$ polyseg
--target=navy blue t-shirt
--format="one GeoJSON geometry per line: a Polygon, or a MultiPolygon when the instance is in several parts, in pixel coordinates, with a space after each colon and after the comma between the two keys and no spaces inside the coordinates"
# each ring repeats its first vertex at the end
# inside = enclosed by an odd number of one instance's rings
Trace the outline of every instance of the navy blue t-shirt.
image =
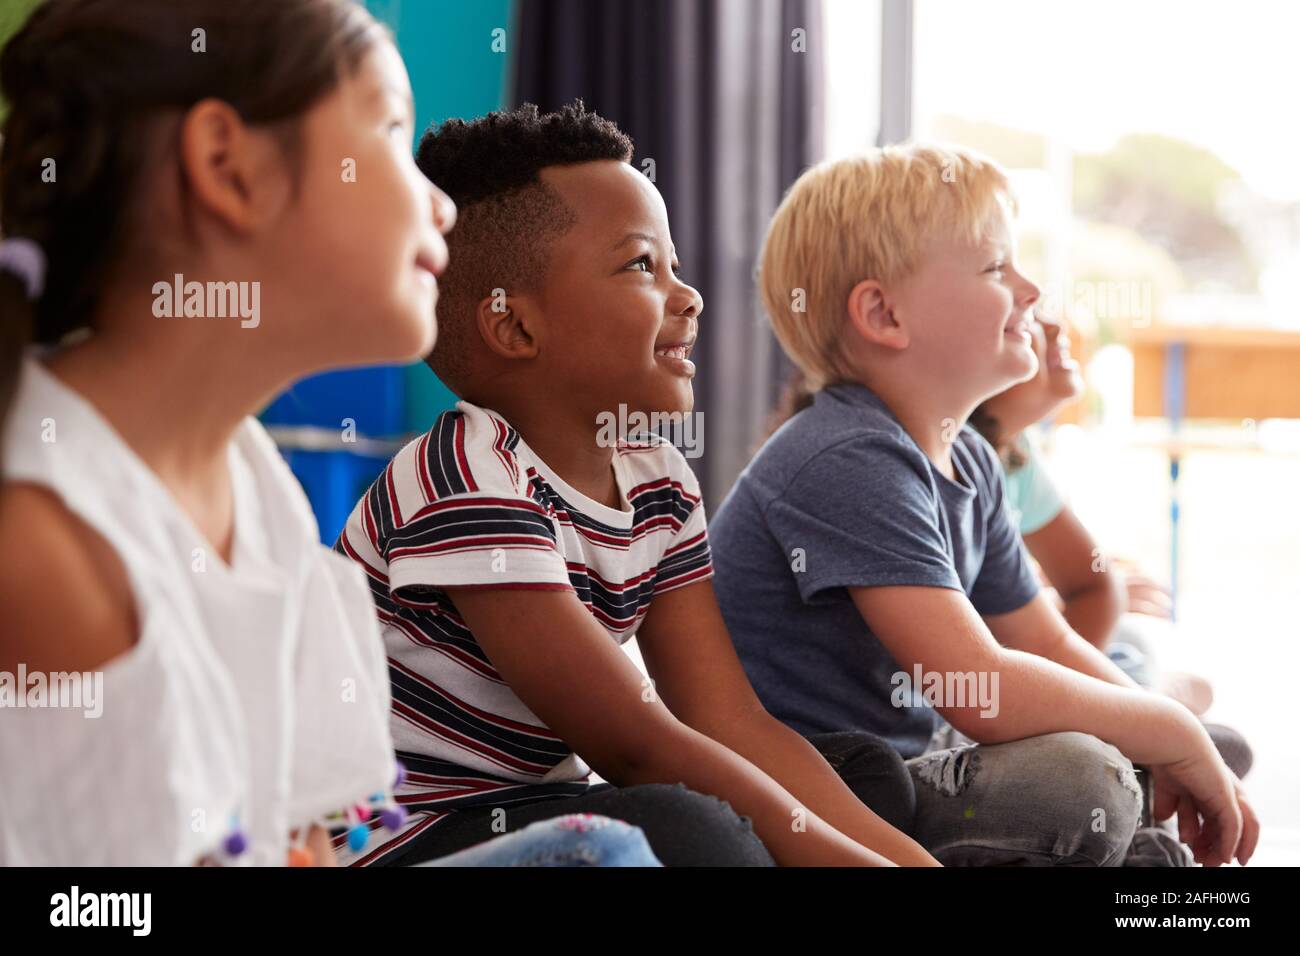
{"type": "Polygon", "coordinates": [[[896,707],[890,702],[901,667],[870,631],[846,588],[901,585],[943,587],[963,591],[980,614],[993,615],[1020,609],[1039,590],[1020,536],[1004,507],[1002,470],[992,447],[970,427],[963,427],[951,447],[955,482],[937,470],[881,400],[864,385],[840,384],[821,390],[811,406],[783,425],[746,468],[710,524],[717,599],[746,672],[767,711],[802,734],[858,729],[884,736],[905,758],[922,754],[935,728],[935,712],[928,706],[896,707]]]}

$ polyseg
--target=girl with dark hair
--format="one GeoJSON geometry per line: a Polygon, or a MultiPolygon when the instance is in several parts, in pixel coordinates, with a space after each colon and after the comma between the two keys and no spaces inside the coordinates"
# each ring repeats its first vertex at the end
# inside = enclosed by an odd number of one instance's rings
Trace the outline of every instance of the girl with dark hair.
{"type": "Polygon", "coordinates": [[[388,728],[388,678],[365,584],[346,560],[321,547],[306,499],[253,414],[298,377],[334,366],[417,360],[435,341],[434,301],[455,206],[420,174],[411,157],[412,103],[405,67],[383,29],[356,3],[332,0],[46,0],[12,39],[0,59],[0,83],[9,106],[0,159],[0,391],[5,420],[0,498],[0,600],[5,608],[0,654],[0,702],[11,708],[0,722],[0,864],[332,863],[326,827],[338,822],[360,844],[379,819],[395,827],[403,815],[390,796],[398,771],[388,728]]]}

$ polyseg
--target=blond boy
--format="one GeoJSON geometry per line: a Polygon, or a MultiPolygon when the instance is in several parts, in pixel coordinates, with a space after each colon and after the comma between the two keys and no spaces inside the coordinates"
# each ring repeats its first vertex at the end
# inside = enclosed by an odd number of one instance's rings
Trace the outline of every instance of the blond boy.
{"type": "Polygon", "coordinates": [[[907,761],[916,789],[915,838],[942,862],[1115,865],[1163,834],[1169,863],[1184,855],[1173,836],[1154,831],[1135,841],[1141,814],[1140,773],[1150,772],[1157,819],[1178,811],[1182,841],[1208,866],[1249,858],[1258,835],[1254,815],[1201,725],[1185,707],[1142,690],[1071,629],[1038,588],[1021,542],[1005,511],[1000,466],[987,443],[963,423],[977,404],[1037,371],[1028,328],[1040,290],[1017,269],[1011,192],[1003,172],[991,161],[962,149],[906,145],[811,168],[792,188],[773,219],[761,258],[760,286],[775,333],[815,394],[812,404],[773,435],[742,475],[712,524],[718,601],[747,672],[767,710],[809,738],[835,734],[844,748],[863,732],[886,737],[907,761]]]}

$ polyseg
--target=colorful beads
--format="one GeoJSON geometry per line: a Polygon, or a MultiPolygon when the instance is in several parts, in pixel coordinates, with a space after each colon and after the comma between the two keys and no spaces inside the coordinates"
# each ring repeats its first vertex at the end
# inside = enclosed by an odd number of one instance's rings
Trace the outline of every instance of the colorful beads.
{"type": "Polygon", "coordinates": [[[353,852],[359,852],[364,848],[368,840],[369,834],[368,828],[363,824],[358,823],[347,830],[347,839],[349,847],[353,852]]]}
{"type": "Polygon", "coordinates": [[[223,850],[227,856],[236,857],[242,854],[247,850],[249,841],[240,824],[239,816],[235,813],[230,820],[230,829],[222,844],[223,850]]]}
{"type": "MultiPolygon", "coordinates": [[[[381,825],[389,831],[397,831],[408,821],[408,814],[404,807],[400,806],[390,792],[378,791],[368,796],[366,801],[327,815],[324,819],[325,826],[332,826],[336,833],[340,826],[346,830],[346,841],[350,851],[359,852],[364,849],[368,841],[371,828],[368,824],[377,812],[381,825]]],[[[397,760],[393,790],[401,786],[407,779],[406,767],[397,760]]]]}

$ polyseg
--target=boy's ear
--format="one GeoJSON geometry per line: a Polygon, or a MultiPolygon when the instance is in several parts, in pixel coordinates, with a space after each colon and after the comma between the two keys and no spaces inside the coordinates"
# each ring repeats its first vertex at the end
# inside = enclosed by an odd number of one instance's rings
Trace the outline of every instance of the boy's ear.
{"type": "Polygon", "coordinates": [[[228,228],[243,233],[251,231],[277,211],[282,198],[287,196],[289,179],[285,170],[282,149],[266,134],[253,132],[230,105],[214,98],[196,103],[182,118],[179,130],[179,160],[189,199],[228,228]]]}
{"type": "Polygon", "coordinates": [[[481,337],[492,352],[505,359],[530,359],[538,354],[538,345],[532,330],[531,312],[522,297],[503,295],[495,295],[483,298],[477,305],[475,317],[481,337]]]}
{"type": "Polygon", "coordinates": [[[848,313],[850,321],[861,338],[870,343],[897,350],[905,348],[909,343],[908,332],[897,319],[884,287],[877,280],[862,280],[853,287],[848,296],[848,313]]]}

